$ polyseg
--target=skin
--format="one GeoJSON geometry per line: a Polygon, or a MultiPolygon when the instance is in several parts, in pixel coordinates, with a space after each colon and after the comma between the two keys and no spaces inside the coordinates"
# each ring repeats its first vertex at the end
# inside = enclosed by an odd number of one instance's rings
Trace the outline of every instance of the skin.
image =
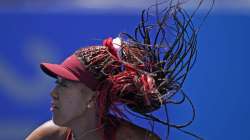
{"type": "MultiPolygon", "coordinates": [[[[96,110],[95,105],[93,97],[96,93],[84,85],[86,84],[78,82],[66,80],[58,78],[56,87],[51,91],[52,103],[51,107],[52,115],[52,120],[49,121],[43,124],[33,131],[25,140],[65,140],[66,136],[66,129],[71,128],[73,132],[74,137],[78,140],[90,139],[91,140],[101,140],[102,138],[100,134],[103,128],[96,129],[97,120],[96,115],[96,110]]],[[[116,140],[144,140],[147,135],[149,140],[160,140],[155,134],[151,133],[144,129],[124,120],[119,127],[116,134],[116,140]]]]}

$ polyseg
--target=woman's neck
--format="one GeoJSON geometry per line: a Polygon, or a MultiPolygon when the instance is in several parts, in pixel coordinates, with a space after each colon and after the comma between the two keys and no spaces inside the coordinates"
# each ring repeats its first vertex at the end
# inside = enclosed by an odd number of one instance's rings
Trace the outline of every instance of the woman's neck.
{"type": "Polygon", "coordinates": [[[103,129],[102,125],[101,127],[97,127],[92,129],[86,130],[88,131],[84,131],[80,133],[79,132],[76,136],[76,132],[75,134],[73,129],[73,136],[72,134],[73,140],[84,140],[88,139],[93,140],[101,140],[101,136],[100,134],[102,133],[103,129]]]}
{"type": "Polygon", "coordinates": [[[94,110],[87,110],[89,111],[85,112],[81,115],[73,119],[69,122],[67,127],[71,128],[73,132],[73,136],[75,140],[94,139],[98,140],[99,138],[100,140],[100,135],[103,128],[102,126],[101,126],[97,128],[97,120],[96,115],[94,110]]]}

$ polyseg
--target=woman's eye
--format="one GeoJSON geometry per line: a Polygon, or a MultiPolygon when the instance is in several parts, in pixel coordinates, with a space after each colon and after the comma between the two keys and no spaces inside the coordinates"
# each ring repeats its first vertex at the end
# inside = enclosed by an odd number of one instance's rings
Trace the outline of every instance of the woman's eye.
{"type": "Polygon", "coordinates": [[[67,85],[66,84],[61,82],[57,80],[56,79],[55,83],[63,87],[67,87],[67,85]]]}

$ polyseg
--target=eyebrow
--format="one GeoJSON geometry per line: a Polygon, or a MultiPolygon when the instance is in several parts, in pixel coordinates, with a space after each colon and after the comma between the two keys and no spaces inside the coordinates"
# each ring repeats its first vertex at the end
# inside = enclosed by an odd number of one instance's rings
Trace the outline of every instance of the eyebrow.
{"type": "Polygon", "coordinates": [[[66,83],[66,80],[62,79],[64,78],[58,77],[56,80],[56,82],[61,83],[66,83]]]}
{"type": "Polygon", "coordinates": [[[74,82],[77,83],[78,81],[71,81],[71,80],[64,79],[65,78],[57,77],[56,82],[61,83],[61,84],[67,84],[67,85],[71,85],[71,83],[74,83],[74,82]],[[68,83],[68,84],[67,83],[68,83]],[[70,84],[69,83],[70,83],[70,84]]]}

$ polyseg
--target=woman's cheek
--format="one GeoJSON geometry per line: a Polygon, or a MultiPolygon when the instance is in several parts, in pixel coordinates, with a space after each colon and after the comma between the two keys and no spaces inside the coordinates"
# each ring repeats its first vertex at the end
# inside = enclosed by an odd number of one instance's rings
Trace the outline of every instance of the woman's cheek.
{"type": "Polygon", "coordinates": [[[65,103],[63,114],[64,112],[64,116],[69,120],[74,118],[75,115],[76,117],[79,113],[79,106],[77,107],[76,101],[70,100],[65,101],[68,103],[66,105],[65,103]]]}

